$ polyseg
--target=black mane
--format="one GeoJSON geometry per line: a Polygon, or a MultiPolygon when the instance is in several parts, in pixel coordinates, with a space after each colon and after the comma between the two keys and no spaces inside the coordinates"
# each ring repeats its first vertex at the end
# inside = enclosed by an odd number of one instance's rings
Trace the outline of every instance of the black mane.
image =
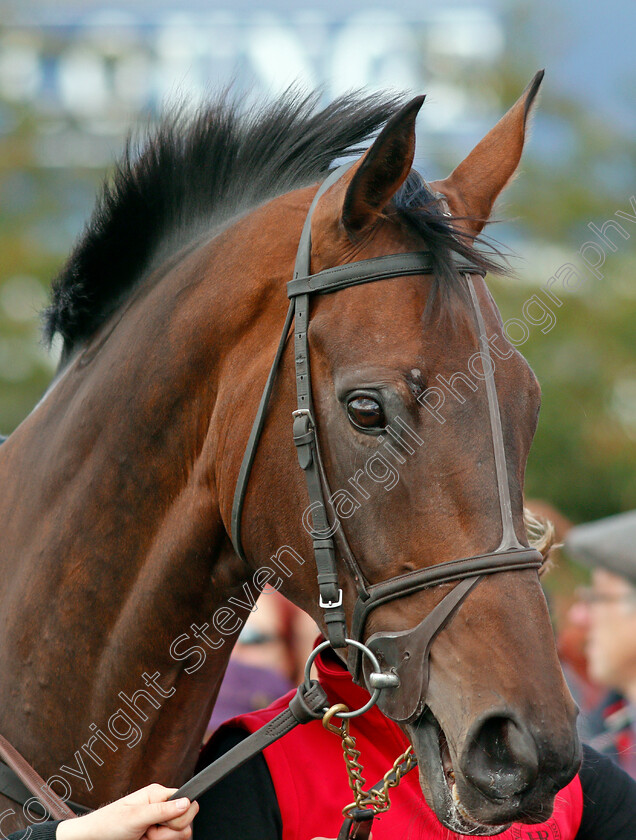
{"type": "MultiPolygon", "coordinates": [[[[129,143],[110,181],[105,183],[89,223],[52,286],[51,302],[44,313],[44,335],[49,344],[55,334],[62,336],[66,358],[74,347],[91,337],[134,288],[135,284],[159,256],[164,258],[220,222],[276,196],[323,179],[333,161],[369,138],[403,105],[401,96],[348,94],[318,111],[319,94],[301,96],[293,92],[256,111],[245,111],[226,93],[190,117],[179,109],[146,136],[142,144],[129,143]]],[[[427,238],[430,248],[438,253],[441,276],[453,283],[449,248],[464,254],[471,249],[454,238],[449,223],[431,204],[427,190],[410,179],[397,196],[397,207],[405,222],[427,238]],[[415,207],[414,200],[429,200],[428,205],[415,207]]]]}
{"type": "Polygon", "coordinates": [[[465,258],[488,273],[509,274],[509,268],[500,261],[505,256],[494,240],[480,236],[475,238],[461,231],[452,222],[468,220],[468,217],[450,217],[444,213],[440,204],[441,195],[432,193],[428,184],[416,170],[412,169],[404,183],[394,198],[393,203],[402,224],[425,242],[433,262],[433,284],[427,312],[437,295],[441,294],[444,303],[449,303],[451,292],[461,301],[468,302],[467,289],[463,279],[455,267],[454,254],[465,258]],[[475,249],[474,244],[485,246],[486,252],[475,249]]]}

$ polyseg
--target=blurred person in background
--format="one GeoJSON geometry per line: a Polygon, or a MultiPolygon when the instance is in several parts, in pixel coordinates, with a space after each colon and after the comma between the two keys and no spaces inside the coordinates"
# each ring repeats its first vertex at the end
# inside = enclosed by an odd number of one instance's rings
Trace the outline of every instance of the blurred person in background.
{"type": "Polygon", "coordinates": [[[572,528],[565,541],[565,547],[572,558],[592,569],[591,587],[579,590],[577,600],[571,609],[571,618],[586,632],[586,652],[590,677],[609,690],[589,720],[591,730],[590,745],[609,756],[636,779],[636,510],[572,528]]]}
{"type": "Polygon", "coordinates": [[[607,691],[605,687],[597,683],[590,675],[586,650],[587,628],[572,608],[577,601],[576,593],[585,579],[585,572],[580,565],[571,562],[561,548],[568,534],[573,527],[573,523],[548,501],[531,499],[526,502],[526,509],[541,523],[551,523],[554,543],[550,551],[547,573],[542,579],[554,629],[557,650],[565,678],[572,695],[580,710],[577,726],[581,740],[588,742],[598,731],[597,710],[607,691]]]}
{"type": "Polygon", "coordinates": [[[276,699],[298,685],[302,681],[304,665],[311,651],[318,630],[313,619],[274,590],[263,592],[255,608],[249,615],[232,653],[205,737],[205,742],[225,720],[266,707],[276,699]]]}

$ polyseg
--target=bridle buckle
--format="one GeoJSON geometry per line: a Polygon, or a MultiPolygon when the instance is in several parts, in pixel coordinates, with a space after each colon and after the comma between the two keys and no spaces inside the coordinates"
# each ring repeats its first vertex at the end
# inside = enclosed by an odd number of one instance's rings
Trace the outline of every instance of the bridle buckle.
{"type": "Polygon", "coordinates": [[[320,595],[319,604],[322,609],[333,609],[342,606],[343,600],[343,593],[341,587],[338,590],[338,597],[336,601],[324,601],[322,595],[320,595]]]}

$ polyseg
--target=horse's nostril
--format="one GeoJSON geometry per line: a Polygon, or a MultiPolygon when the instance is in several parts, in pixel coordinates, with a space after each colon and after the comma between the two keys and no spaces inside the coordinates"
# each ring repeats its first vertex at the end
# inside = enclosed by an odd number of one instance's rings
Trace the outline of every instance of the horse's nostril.
{"type": "Polygon", "coordinates": [[[476,728],[464,757],[463,768],[464,775],[478,790],[491,799],[504,799],[521,793],[533,785],[536,780],[538,772],[538,758],[536,746],[532,735],[513,719],[505,716],[491,716],[482,721],[476,728]]]}

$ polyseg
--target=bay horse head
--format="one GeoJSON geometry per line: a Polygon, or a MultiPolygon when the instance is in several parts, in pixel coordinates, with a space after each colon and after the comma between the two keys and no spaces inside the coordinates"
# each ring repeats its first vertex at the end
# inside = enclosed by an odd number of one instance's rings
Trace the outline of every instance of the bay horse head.
{"type": "Polygon", "coordinates": [[[300,239],[293,279],[287,288],[291,302],[279,347],[244,456],[234,496],[231,531],[238,556],[261,556],[258,543],[283,546],[302,521],[312,541],[303,540],[303,554],[314,553],[315,568],[303,565],[282,588],[316,619],[357,680],[364,680],[384,712],[403,727],[416,750],[423,793],[444,825],[463,834],[494,834],[511,821],[542,822],[547,818],[555,795],[575,774],[580,758],[575,728],[576,709],[561,674],[539,575],[543,557],[528,545],[523,512],[523,474],[539,412],[540,388],[528,364],[505,337],[501,319],[482,277],[491,263],[473,247],[498,195],[514,175],[522,153],[529,114],[543,75],[538,74],[521,98],[448,178],[428,185],[414,170],[415,120],[424,98],[417,97],[395,114],[360,160],[333,173],[314,196],[300,239]],[[306,481],[306,493],[286,470],[283,484],[270,480],[266,499],[258,491],[267,483],[262,471],[249,488],[252,460],[261,446],[270,471],[288,463],[290,444],[273,425],[260,437],[276,376],[294,378],[284,351],[292,323],[297,406],[293,413],[293,439],[306,481]]]}
{"type": "Polygon", "coordinates": [[[508,822],[546,820],[556,793],[575,774],[579,760],[574,705],[563,681],[538,574],[539,556],[528,545],[523,518],[523,474],[539,411],[539,386],[526,362],[508,341],[482,275],[495,265],[473,245],[521,155],[538,76],[513,108],[446,180],[428,184],[412,169],[419,98],[403,106],[395,97],[345,97],[315,113],[315,99],[283,98],[268,110],[242,115],[228,102],[165,124],[138,157],[125,157],[55,285],[46,330],[64,339],[62,368],[43,400],[0,448],[2,551],[0,558],[0,730],[45,778],[67,769],[74,800],[94,806],[156,779],[178,785],[190,776],[231,649],[260,589],[269,583],[311,614],[360,682],[379,693],[378,705],[404,728],[417,754],[422,791],[443,824],[462,833],[493,834],[508,822]],[[332,162],[385,125],[361,159],[317,186],[332,162]],[[366,646],[364,664],[346,638],[366,646]]]}

